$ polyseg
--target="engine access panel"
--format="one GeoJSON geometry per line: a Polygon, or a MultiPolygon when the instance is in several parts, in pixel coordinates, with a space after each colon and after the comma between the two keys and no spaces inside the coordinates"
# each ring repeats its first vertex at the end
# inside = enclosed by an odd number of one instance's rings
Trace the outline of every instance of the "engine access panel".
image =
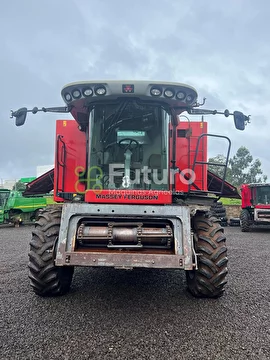
{"type": "MultiPolygon", "coordinates": [[[[176,130],[176,166],[179,170],[175,177],[175,187],[176,191],[187,192],[189,189],[189,183],[191,183],[190,190],[203,191],[207,191],[207,165],[200,162],[207,162],[207,136],[202,136],[203,134],[207,134],[207,122],[180,122],[176,130]],[[194,163],[196,157],[196,162],[194,163]]],[[[171,132],[171,142],[172,140],[172,130],[171,132]]]]}
{"type": "Polygon", "coordinates": [[[56,123],[55,157],[54,178],[54,200],[60,202],[64,200],[61,196],[57,195],[62,192],[75,194],[79,192],[85,192],[85,184],[79,181],[79,175],[86,171],[86,133],[79,130],[78,123],[74,120],[57,120],[56,123]]]}

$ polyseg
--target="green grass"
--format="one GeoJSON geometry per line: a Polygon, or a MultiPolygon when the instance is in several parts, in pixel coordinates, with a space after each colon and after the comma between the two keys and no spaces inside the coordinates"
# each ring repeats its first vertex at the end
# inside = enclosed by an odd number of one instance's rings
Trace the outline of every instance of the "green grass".
{"type": "Polygon", "coordinates": [[[241,199],[227,198],[221,198],[220,200],[223,204],[224,205],[241,205],[241,199]]]}
{"type": "Polygon", "coordinates": [[[45,199],[46,197],[46,201],[47,205],[50,205],[55,204],[54,199],[54,197],[52,196],[46,196],[45,199]]]}

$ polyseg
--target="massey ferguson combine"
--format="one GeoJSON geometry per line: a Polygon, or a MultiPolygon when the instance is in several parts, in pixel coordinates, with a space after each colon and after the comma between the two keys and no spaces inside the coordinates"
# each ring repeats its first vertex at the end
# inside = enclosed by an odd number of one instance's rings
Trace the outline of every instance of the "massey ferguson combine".
{"type": "Polygon", "coordinates": [[[253,228],[257,226],[265,226],[270,228],[270,184],[263,184],[255,183],[253,184],[244,184],[241,186],[242,204],[242,210],[240,216],[240,224],[242,232],[249,232],[253,228]]]}
{"type": "Polygon", "coordinates": [[[27,112],[36,113],[40,111],[72,114],[74,120],[57,120],[56,127],[54,182],[54,196],[59,205],[48,207],[41,211],[30,241],[29,264],[31,284],[35,293],[41,296],[65,294],[70,288],[75,266],[108,267],[121,269],[146,268],[181,269],[186,272],[187,287],[194,296],[215,298],[223,295],[227,272],[227,255],[226,240],[219,220],[209,210],[214,201],[224,195],[224,182],[227,164],[215,164],[224,168],[224,175],[219,188],[209,193],[207,163],[207,138],[216,136],[226,141],[228,146],[227,163],[230,149],[230,141],[226,136],[207,134],[207,122],[201,121],[190,122],[183,113],[192,115],[223,114],[227,117],[233,114],[235,127],[243,131],[250,118],[239,112],[234,112],[199,109],[198,96],[196,90],[185,84],[142,81],[89,81],[69,84],[63,88],[61,94],[66,106],[62,107],[34,109],[22,108],[10,115],[16,118],[16,126],[24,125],[27,112]]]}

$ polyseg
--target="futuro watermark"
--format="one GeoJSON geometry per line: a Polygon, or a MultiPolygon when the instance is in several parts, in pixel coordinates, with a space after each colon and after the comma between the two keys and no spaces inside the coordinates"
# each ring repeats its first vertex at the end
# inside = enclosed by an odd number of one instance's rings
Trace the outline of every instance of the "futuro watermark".
{"type": "Polygon", "coordinates": [[[109,169],[108,173],[104,173],[102,169],[98,166],[92,166],[86,171],[85,167],[80,166],[75,169],[75,175],[79,177],[75,184],[75,191],[78,193],[84,193],[89,189],[99,193],[104,189],[116,189],[116,183],[119,184],[119,177],[121,180],[121,189],[132,189],[136,185],[148,185],[151,189],[151,184],[158,185],[171,185],[176,183],[177,176],[181,184],[190,185],[194,183],[196,179],[196,175],[194,171],[188,168],[180,170],[180,169],[160,169],[150,168],[147,166],[137,169],[125,169],[125,164],[114,163],[109,165],[109,169]],[[82,192],[80,189],[82,183],[86,185],[87,190],[82,192]]]}

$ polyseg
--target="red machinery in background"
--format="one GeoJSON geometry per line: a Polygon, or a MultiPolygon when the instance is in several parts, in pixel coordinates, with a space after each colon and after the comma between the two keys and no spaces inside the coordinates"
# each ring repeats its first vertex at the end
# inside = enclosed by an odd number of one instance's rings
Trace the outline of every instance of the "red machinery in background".
{"type": "Polygon", "coordinates": [[[226,239],[219,221],[210,211],[211,206],[221,196],[227,196],[224,190],[226,171],[230,149],[230,140],[227,136],[207,134],[207,123],[203,121],[182,121],[181,116],[185,112],[191,115],[223,114],[227,117],[233,115],[236,128],[243,131],[250,118],[238,112],[198,109],[197,93],[195,89],[185,84],[142,81],[90,81],[70,84],[64,87],[61,93],[66,106],[28,110],[23,108],[11,114],[16,117],[16,126],[24,125],[27,112],[70,112],[75,120],[58,120],[56,127],[56,143],[54,177],[54,196],[59,205],[49,207],[41,212],[35,226],[30,244],[29,265],[31,284],[35,293],[42,296],[64,294],[69,290],[75,266],[110,267],[125,269],[146,268],[182,269],[186,271],[188,289],[196,297],[218,297],[223,294],[227,272],[227,256],[226,239]],[[224,168],[224,175],[220,182],[220,188],[209,191],[209,175],[207,157],[208,137],[219,137],[227,142],[227,160],[225,164],[213,164],[224,168]]]}
{"type": "Polygon", "coordinates": [[[241,186],[242,204],[242,210],[240,216],[240,224],[242,232],[247,232],[251,230],[255,226],[270,226],[270,184],[262,183],[255,183],[251,184],[244,184],[241,186]]]}

